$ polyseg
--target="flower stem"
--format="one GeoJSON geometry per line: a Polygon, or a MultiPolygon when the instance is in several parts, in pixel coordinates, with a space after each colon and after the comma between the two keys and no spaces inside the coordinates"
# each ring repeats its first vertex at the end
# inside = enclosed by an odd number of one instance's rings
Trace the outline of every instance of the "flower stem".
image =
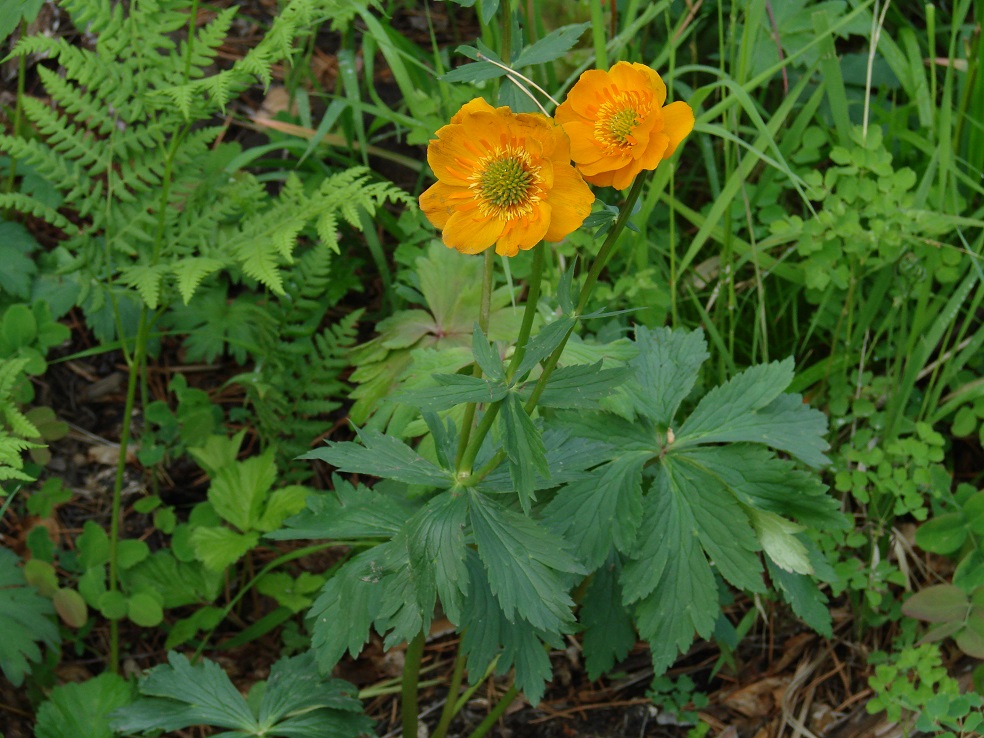
{"type": "Polygon", "coordinates": [[[466,659],[459,642],[458,651],[445,704],[438,723],[431,738],[444,738],[452,720],[457,713],[456,707],[465,669],[466,659]]]}
{"type": "MultiPolygon", "coordinates": [[[[544,263],[544,245],[541,241],[534,249],[534,258],[524,314],[514,354],[507,371],[507,381],[511,381],[525,353],[538,303],[544,263]]],[[[489,404],[464,452],[460,456],[456,468],[459,475],[470,473],[482,443],[489,432],[501,406],[502,400],[489,404]]]]}
{"type": "MultiPolygon", "coordinates": [[[[585,310],[594,287],[613,250],[617,240],[627,224],[636,203],[648,178],[648,172],[643,172],[636,179],[621,209],[617,218],[596,257],[582,286],[577,306],[574,312],[575,316],[581,316],[585,310]]],[[[558,362],[573,330],[573,325],[559,345],[549,357],[525,407],[528,413],[532,411],[546,387],[547,382],[558,362]]]]}
{"type": "MultiPolygon", "coordinates": [[[[595,285],[631,215],[649,174],[645,171],[636,180],[625,201],[613,226],[601,247],[591,267],[580,292],[578,304],[574,312],[575,316],[583,314],[595,285]]],[[[543,370],[524,408],[528,414],[532,412],[546,387],[547,381],[556,367],[573,330],[573,325],[559,345],[544,363],[543,370]]],[[[482,480],[502,462],[506,455],[501,449],[479,469],[461,482],[465,486],[473,486],[482,480]]],[[[490,428],[500,403],[494,403],[489,408],[479,425],[472,442],[475,455],[490,428]]],[[[470,465],[466,471],[472,471],[470,465]]]]}
{"type": "MultiPolygon", "coordinates": [[[[140,314],[134,349],[128,364],[128,382],[119,445],[119,453],[113,489],[109,544],[109,592],[119,591],[119,577],[118,554],[121,520],[121,500],[131,432],[131,428],[137,388],[140,381],[140,373],[145,361],[145,355],[150,323],[146,306],[142,306],[140,314]]],[[[110,650],[108,667],[111,672],[118,673],[119,661],[119,638],[118,621],[114,619],[110,621],[110,650]]]]}
{"type": "Polygon", "coordinates": [[[505,712],[518,694],[519,690],[514,683],[502,697],[486,717],[476,728],[470,735],[469,738],[480,738],[488,733],[495,723],[505,712]]]}
{"type": "MultiPolygon", "coordinates": [[[[489,248],[484,253],[484,266],[479,319],[479,327],[486,336],[489,332],[491,296],[492,291],[495,259],[494,249],[489,248]]],[[[465,454],[476,412],[477,403],[468,403],[465,410],[455,462],[455,468],[460,470],[462,460],[465,454]]],[[[473,376],[480,378],[483,372],[476,361],[473,371],[473,376]]]]}
{"type": "Polygon", "coordinates": [[[537,311],[545,259],[545,245],[542,241],[533,248],[533,261],[525,309],[515,351],[506,373],[507,383],[511,382],[525,355],[534,319],[537,311]]]}
{"type": "Polygon", "coordinates": [[[425,640],[425,634],[422,629],[408,645],[405,658],[405,663],[402,680],[401,702],[403,734],[404,738],[416,738],[418,727],[418,679],[425,640]]]}

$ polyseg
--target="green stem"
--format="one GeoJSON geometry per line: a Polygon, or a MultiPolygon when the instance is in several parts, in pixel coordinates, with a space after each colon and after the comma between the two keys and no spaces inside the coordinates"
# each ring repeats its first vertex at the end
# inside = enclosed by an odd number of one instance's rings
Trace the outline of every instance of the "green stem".
{"type": "MultiPolygon", "coordinates": [[[[135,340],[134,351],[128,364],[128,382],[119,445],[119,454],[113,490],[109,547],[109,590],[116,593],[119,589],[118,547],[121,523],[121,501],[136,393],[140,378],[140,370],[143,365],[150,323],[147,308],[142,306],[135,340]]],[[[118,673],[119,659],[119,644],[118,621],[110,620],[110,651],[108,667],[113,673],[118,673]]]]}
{"type": "MultiPolygon", "coordinates": [[[[495,252],[490,248],[484,252],[484,266],[479,321],[479,326],[484,334],[488,336],[491,308],[491,296],[494,279],[495,252]]],[[[455,462],[455,468],[459,469],[465,454],[476,412],[477,403],[468,403],[465,410],[455,462]]],[[[473,376],[479,378],[483,375],[480,366],[476,363],[473,370],[473,376]]]]}
{"type": "Polygon", "coordinates": [[[507,383],[511,382],[525,355],[533,322],[537,311],[545,259],[545,244],[541,241],[533,250],[533,261],[525,310],[517,342],[517,346],[506,373],[507,383]]]}
{"type": "Polygon", "coordinates": [[[649,178],[649,172],[642,172],[636,179],[626,199],[612,228],[598,253],[581,290],[579,302],[574,314],[580,316],[586,307],[590,295],[613,250],[618,238],[624,229],[646,182],[649,178]]]}
{"type": "MultiPolygon", "coordinates": [[[[575,317],[582,315],[588,303],[592,291],[617,242],[629,219],[649,174],[645,172],[638,176],[625,200],[614,225],[602,245],[589,271],[581,290],[578,304],[574,312],[575,317]]],[[[573,325],[554,352],[546,359],[543,370],[524,408],[528,414],[532,412],[546,387],[547,381],[556,367],[573,330],[573,325]]],[[[501,402],[491,404],[475,432],[470,450],[474,452],[471,457],[472,464],[485,435],[489,432],[501,402]]],[[[476,485],[497,467],[507,455],[501,450],[480,468],[461,481],[462,485],[468,487],[476,485]]],[[[471,472],[471,465],[466,468],[459,466],[458,469],[471,472]]]]}
{"type": "Polygon", "coordinates": [[[423,630],[408,644],[402,681],[401,699],[403,734],[404,738],[416,738],[418,727],[418,705],[417,684],[425,640],[425,634],[423,630]]]}
{"type": "MultiPolygon", "coordinates": [[[[515,352],[507,371],[507,381],[511,381],[519,365],[526,350],[532,325],[537,309],[544,262],[544,245],[542,241],[534,249],[534,259],[525,309],[515,352]]],[[[465,476],[470,474],[476,457],[486,436],[489,432],[502,404],[501,400],[489,405],[481,419],[463,454],[461,454],[456,467],[459,476],[465,476]]]]}
{"type": "Polygon", "coordinates": [[[470,738],[480,738],[488,733],[488,732],[505,712],[518,694],[519,690],[514,683],[502,697],[492,710],[470,735],[470,738]]]}
{"type": "Polygon", "coordinates": [[[592,39],[594,48],[596,69],[608,69],[608,61],[606,45],[606,30],[604,21],[602,4],[603,0],[590,0],[591,19],[592,29],[592,39]]]}
{"type": "Polygon", "coordinates": [[[456,707],[458,700],[458,694],[461,687],[466,661],[465,655],[462,651],[460,641],[446,701],[438,723],[431,738],[444,738],[452,720],[457,713],[456,707]]]}
{"type": "MultiPolygon", "coordinates": [[[[329,543],[312,545],[301,548],[278,557],[266,565],[251,579],[239,589],[237,593],[227,604],[219,623],[223,621],[237,604],[263,576],[275,568],[289,562],[310,554],[343,544],[339,541],[335,540],[329,543]]],[[[194,653],[191,660],[195,662],[200,659],[208,642],[218,627],[218,623],[205,633],[194,653]]],[[[338,568],[345,561],[344,557],[331,568],[338,568]]]]}
{"type": "MultiPolygon", "coordinates": [[[[15,101],[15,105],[13,125],[13,133],[16,137],[21,135],[23,111],[23,102],[25,93],[27,56],[21,53],[18,63],[17,94],[15,101]]],[[[12,156],[6,189],[7,192],[14,192],[17,167],[17,159],[12,156]]],[[[26,34],[27,22],[22,20],[21,27],[21,38],[26,34]]],[[[9,220],[11,210],[7,215],[9,220]]]]}

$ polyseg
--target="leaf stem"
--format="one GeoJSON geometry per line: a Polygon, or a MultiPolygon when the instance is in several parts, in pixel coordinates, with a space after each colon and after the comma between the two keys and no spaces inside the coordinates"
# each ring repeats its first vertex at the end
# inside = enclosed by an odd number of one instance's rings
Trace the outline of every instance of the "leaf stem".
{"type": "Polygon", "coordinates": [[[545,245],[542,241],[533,248],[533,261],[525,309],[517,341],[516,348],[506,373],[507,384],[511,382],[525,355],[534,319],[537,311],[545,259],[545,245]]]}
{"type": "MultiPolygon", "coordinates": [[[[265,574],[277,567],[312,553],[343,544],[339,540],[334,540],[328,543],[310,545],[280,556],[267,564],[239,589],[235,596],[229,601],[224,609],[223,615],[219,623],[223,621],[237,604],[265,574]]],[[[192,662],[197,662],[201,657],[208,642],[218,627],[218,623],[204,634],[191,659],[192,662]]],[[[345,557],[331,568],[338,568],[348,559],[345,557]]],[[[356,542],[346,544],[351,546],[356,542]]],[[[330,568],[326,574],[331,572],[330,568]]]]}
{"type": "MultiPolygon", "coordinates": [[[[649,172],[643,172],[637,178],[628,194],[616,220],[601,247],[591,267],[580,292],[578,304],[574,311],[575,317],[583,314],[595,285],[614,248],[619,237],[627,224],[636,203],[648,178],[649,172]]],[[[532,412],[546,387],[547,381],[556,367],[573,330],[573,325],[556,349],[546,360],[543,370],[524,408],[528,414],[532,412]]],[[[472,462],[492,424],[502,401],[489,406],[479,425],[473,438],[470,450],[473,451],[472,462]]],[[[506,457],[504,450],[500,450],[479,469],[461,481],[462,486],[470,487],[476,485],[497,467],[506,457]]],[[[471,467],[458,466],[459,471],[471,471],[471,467]]],[[[531,304],[528,300],[527,307],[531,304]]]]}
{"type": "MultiPolygon", "coordinates": [[[[142,304],[141,308],[133,355],[128,363],[128,382],[119,445],[119,453],[113,489],[109,549],[109,590],[116,593],[119,589],[119,578],[118,553],[121,522],[121,501],[132,423],[137,388],[140,381],[140,371],[144,363],[149,327],[148,311],[146,306],[142,304]]],[[[119,661],[119,636],[118,621],[114,618],[110,622],[110,650],[108,667],[111,672],[118,673],[119,661]]]]}
{"type": "Polygon", "coordinates": [[[458,695],[462,684],[466,661],[466,657],[461,648],[461,642],[459,641],[458,650],[445,704],[438,723],[431,738],[445,738],[449,727],[452,720],[457,713],[458,695]]]}
{"type": "Polygon", "coordinates": [[[425,640],[425,633],[422,629],[407,646],[402,682],[401,699],[403,734],[404,738],[416,738],[418,727],[418,706],[417,683],[425,640]]]}
{"type": "Polygon", "coordinates": [[[519,691],[514,682],[485,718],[470,735],[469,738],[480,738],[488,733],[488,732],[505,712],[518,694],[519,691]]]}
{"type": "MultiPolygon", "coordinates": [[[[525,309],[515,351],[507,371],[507,381],[512,379],[526,350],[533,321],[536,313],[544,262],[544,245],[541,241],[534,249],[534,259],[525,309]]],[[[456,467],[459,476],[469,475],[481,446],[489,432],[502,404],[502,399],[488,406],[456,467]]]]}
{"type": "MultiPolygon", "coordinates": [[[[484,266],[479,319],[479,326],[484,335],[488,335],[491,309],[491,296],[493,284],[495,257],[494,250],[490,248],[484,252],[484,266]]],[[[477,408],[477,403],[468,403],[465,410],[455,462],[455,468],[459,469],[467,447],[477,408]]],[[[479,379],[482,375],[481,368],[476,361],[472,375],[479,379]]]]}

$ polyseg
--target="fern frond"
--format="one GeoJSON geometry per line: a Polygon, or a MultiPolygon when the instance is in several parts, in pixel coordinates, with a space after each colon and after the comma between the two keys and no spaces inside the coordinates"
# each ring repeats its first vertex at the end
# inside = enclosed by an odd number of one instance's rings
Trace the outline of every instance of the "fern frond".
{"type": "Polygon", "coordinates": [[[82,179],[88,179],[87,175],[78,164],[67,159],[39,141],[4,135],[0,134],[0,151],[9,154],[12,158],[25,161],[38,173],[59,189],[72,188],[82,179]]]}
{"type": "Polygon", "coordinates": [[[202,257],[184,259],[171,265],[171,270],[177,279],[179,292],[185,305],[189,303],[196,289],[204,278],[225,266],[224,262],[217,259],[202,257]]]}
{"type": "Polygon", "coordinates": [[[105,33],[116,34],[121,30],[124,21],[123,4],[108,0],[63,0],[60,4],[69,14],[77,28],[88,28],[90,33],[101,35],[105,33]]]}
{"type": "Polygon", "coordinates": [[[166,265],[159,264],[155,265],[137,264],[124,269],[120,276],[120,281],[128,286],[136,288],[144,302],[149,309],[154,310],[158,307],[162,282],[168,269],[166,265]]]}
{"type": "Polygon", "coordinates": [[[39,202],[31,197],[20,193],[0,193],[0,210],[8,209],[23,213],[29,214],[71,235],[78,233],[78,227],[51,207],[39,202]]]}
{"type": "MultiPolygon", "coordinates": [[[[201,77],[204,73],[204,69],[212,64],[219,48],[227,37],[237,10],[236,6],[232,6],[219,12],[215,18],[197,31],[192,46],[190,64],[192,77],[201,77]]],[[[182,59],[186,59],[188,55],[188,44],[185,40],[179,46],[179,55],[182,59]]]]}

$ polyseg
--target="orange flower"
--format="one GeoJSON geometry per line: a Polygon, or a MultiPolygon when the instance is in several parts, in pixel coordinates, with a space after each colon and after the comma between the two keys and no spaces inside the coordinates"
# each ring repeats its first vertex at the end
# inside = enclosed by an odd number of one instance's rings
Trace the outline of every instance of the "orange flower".
{"type": "Polygon", "coordinates": [[[618,62],[609,71],[591,70],[584,72],[556,112],[556,121],[561,124],[571,140],[572,159],[586,181],[599,186],[612,186],[619,190],[625,190],[642,170],[653,170],[662,159],[669,157],[694,126],[694,113],[685,102],[675,102],[664,107],[666,88],[659,75],[645,64],[618,62]]]}
{"type": "Polygon", "coordinates": [[[444,244],[463,253],[479,253],[495,244],[498,255],[513,256],[521,249],[530,249],[541,240],[558,241],[579,227],[589,212],[594,196],[571,164],[570,144],[563,130],[541,114],[513,114],[508,107],[494,108],[481,98],[476,98],[462,107],[428,146],[427,159],[438,181],[420,196],[420,207],[430,222],[442,231],[444,244]]]}

